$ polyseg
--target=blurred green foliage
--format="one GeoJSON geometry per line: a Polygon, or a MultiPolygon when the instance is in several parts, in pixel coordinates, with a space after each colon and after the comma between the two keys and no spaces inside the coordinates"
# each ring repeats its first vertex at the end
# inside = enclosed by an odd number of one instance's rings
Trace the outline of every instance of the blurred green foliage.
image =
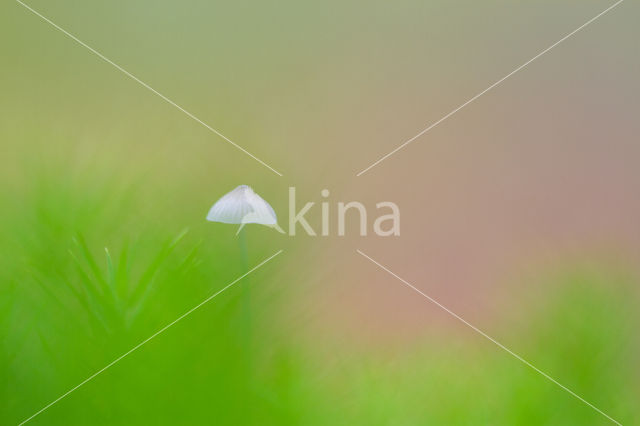
{"type": "MultiPolygon", "coordinates": [[[[231,288],[34,419],[32,424],[365,424],[369,425],[426,424],[607,424],[605,418],[476,334],[426,337],[414,346],[398,351],[344,350],[338,360],[324,361],[322,343],[316,348],[293,337],[284,340],[272,326],[279,310],[287,307],[284,298],[259,292],[277,266],[269,265],[237,286],[252,284],[259,290],[252,294],[251,341],[243,335],[242,288],[231,288]]],[[[18,423],[241,274],[239,252],[222,243],[201,238],[203,227],[193,232],[178,229],[172,221],[142,221],[145,209],[136,189],[74,176],[74,172],[61,170],[26,181],[18,193],[5,190],[2,236],[0,328],[1,424],[18,423]]],[[[600,408],[627,424],[633,418],[638,392],[637,316],[630,277],[578,268],[577,272],[565,273],[544,288],[554,289],[543,302],[518,311],[516,318],[526,318],[528,323],[506,323],[498,332],[506,345],[600,408]]],[[[266,242],[254,241],[258,249],[266,242]]]]}

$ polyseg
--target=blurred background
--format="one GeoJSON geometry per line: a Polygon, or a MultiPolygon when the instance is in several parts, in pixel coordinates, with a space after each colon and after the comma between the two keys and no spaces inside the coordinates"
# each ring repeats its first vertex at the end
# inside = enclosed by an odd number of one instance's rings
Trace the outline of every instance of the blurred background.
{"type": "Polygon", "coordinates": [[[244,273],[235,226],[204,222],[212,202],[238,185],[248,184],[273,205],[286,229],[288,186],[297,187],[298,204],[315,201],[308,220],[319,232],[321,189],[330,189],[332,232],[328,237],[287,236],[256,225],[246,227],[250,268],[282,248],[280,255],[29,422],[44,425],[218,424],[295,425],[478,425],[610,425],[608,419],[523,364],[355,252],[360,249],[623,424],[637,424],[640,393],[639,282],[640,266],[640,190],[638,4],[628,0],[367,173],[356,177],[361,170],[611,5],[602,0],[560,1],[236,2],[123,0],[96,2],[31,0],[29,5],[283,174],[276,175],[15,2],[0,4],[0,108],[0,423],[16,425],[244,273]],[[379,201],[394,201],[401,209],[400,237],[358,236],[355,214],[342,238],[333,226],[338,201],[360,201],[368,207],[370,230],[379,201]]]}

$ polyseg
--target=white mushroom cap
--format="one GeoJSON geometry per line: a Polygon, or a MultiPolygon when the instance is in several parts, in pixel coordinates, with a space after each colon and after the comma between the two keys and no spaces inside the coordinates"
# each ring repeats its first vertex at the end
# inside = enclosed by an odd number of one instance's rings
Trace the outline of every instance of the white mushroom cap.
{"type": "Polygon", "coordinates": [[[283,232],[277,224],[277,218],[275,212],[271,206],[247,185],[241,185],[236,188],[219,199],[211,208],[207,216],[208,221],[218,222],[232,224],[241,224],[240,230],[246,223],[256,223],[276,228],[279,232],[283,232]]]}

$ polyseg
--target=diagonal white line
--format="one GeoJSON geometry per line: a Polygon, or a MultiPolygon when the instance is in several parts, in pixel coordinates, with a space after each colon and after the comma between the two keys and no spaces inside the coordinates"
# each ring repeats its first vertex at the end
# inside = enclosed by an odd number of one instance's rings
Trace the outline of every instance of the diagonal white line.
{"type": "Polygon", "coordinates": [[[614,423],[621,426],[620,423],[568,388],[560,383],[544,372],[536,367],[532,364],[503,345],[490,336],[455,313],[402,278],[387,268],[358,249],[356,251],[361,255],[415,291],[472,329],[532,369],[567,392],[607,418],[614,423]]]}
{"type": "Polygon", "coordinates": [[[146,339],[105,366],[53,401],[17,425],[19,426],[23,425],[31,420],[61,400],[91,380],[101,373],[121,360],[151,340],[193,312],[223,292],[241,280],[245,277],[271,260],[283,252],[283,250],[280,250],[257,265],[244,274],[239,277],[220,290],[210,296],[203,301],[186,312],[156,332],[146,339]]]}
{"type": "Polygon", "coordinates": [[[427,127],[416,135],[412,137],[355,175],[358,177],[408,145],[462,109],[522,69],[572,36],[623,2],[625,0],[618,0],[618,1],[568,34],[521,65],[514,70],[497,81],[481,92],[474,96],[458,107],[427,127]]]}
{"type": "Polygon", "coordinates": [[[105,56],[47,18],[20,0],[15,0],[21,5],[79,44],[86,48],[103,60],[113,66],[120,71],[176,108],[191,118],[241,151],[272,171],[276,174],[282,177],[282,174],[221,133],[191,113],[132,74],[105,56]]]}

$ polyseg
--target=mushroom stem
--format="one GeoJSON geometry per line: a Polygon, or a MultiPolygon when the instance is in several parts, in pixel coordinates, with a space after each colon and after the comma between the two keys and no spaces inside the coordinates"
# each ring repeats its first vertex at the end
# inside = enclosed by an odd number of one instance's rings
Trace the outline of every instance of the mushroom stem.
{"type": "MultiPolygon", "coordinates": [[[[243,349],[245,352],[245,360],[249,369],[251,360],[250,358],[251,350],[252,319],[251,304],[250,281],[245,276],[242,292],[241,308],[242,327],[241,331],[243,335],[243,349]]],[[[248,264],[248,252],[247,245],[246,228],[243,226],[239,232],[239,244],[241,259],[242,273],[245,274],[249,271],[248,264]]]]}
{"type": "Polygon", "coordinates": [[[248,272],[248,254],[246,236],[246,231],[243,225],[239,231],[239,243],[241,258],[242,272],[243,274],[248,272]]]}

